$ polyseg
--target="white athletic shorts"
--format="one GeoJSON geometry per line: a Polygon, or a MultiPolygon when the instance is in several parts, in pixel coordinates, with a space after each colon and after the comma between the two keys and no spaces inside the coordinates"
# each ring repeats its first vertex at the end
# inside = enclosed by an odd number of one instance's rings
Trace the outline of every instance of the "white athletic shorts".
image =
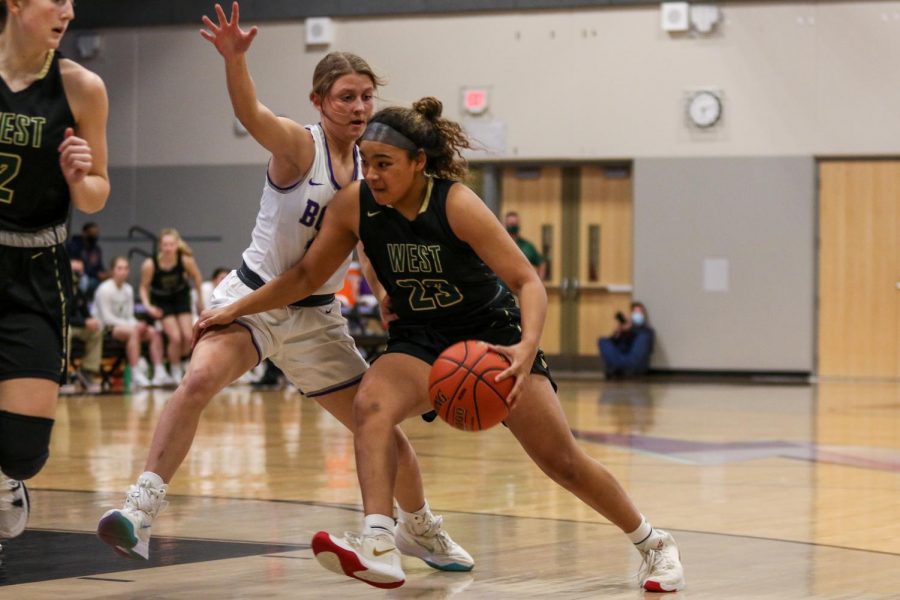
{"type": "MultiPolygon", "coordinates": [[[[332,304],[316,307],[286,308],[240,317],[237,322],[249,330],[261,360],[269,358],[282,370],[289,381],[308,397],[321,396],[354,385],[360,381],[368,366],[366,360],[360,355],[349,332],[346,320],[342,315],[340,301],[336,300],[332,304]]],[[[225,306],[252,292],[238,277],[233,270],[214,290],[211,300],[212,309],[225,306]]]]}

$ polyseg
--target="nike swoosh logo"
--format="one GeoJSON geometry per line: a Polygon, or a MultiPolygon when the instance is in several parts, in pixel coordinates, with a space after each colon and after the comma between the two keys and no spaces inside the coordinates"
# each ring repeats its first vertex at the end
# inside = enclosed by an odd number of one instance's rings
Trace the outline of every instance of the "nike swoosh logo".
{"type": "Polygon", "coordinates": [[[382,550],[373,549],[373,552],[374,556],[379,557],[389,553],[395,550],[397,548],[391,547],[386,549],[382,550]]]}
{"type": "Polygon", "coordinates": [[[32,261],[33,260],[41,256],[42,256],[43,252],[39,252],[31,256],[32,261]]]}
{"type": "Polygon", "coordinates": [[[379,211],[367,211],[367,216],[369,217],[373,217],[381,213],[380,209],[379,211]]]}
{"type": "Polygon", "coordinates": [[[324,185],[324,184],[311,179],[308,183],[312,186],[319,186],[324,185]]]}

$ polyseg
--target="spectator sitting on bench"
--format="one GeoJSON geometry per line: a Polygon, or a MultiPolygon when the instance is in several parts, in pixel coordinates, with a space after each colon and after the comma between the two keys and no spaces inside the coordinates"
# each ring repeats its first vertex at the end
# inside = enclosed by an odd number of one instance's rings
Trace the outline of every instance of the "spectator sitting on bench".
{"type": "Polygon", "coordinates": [[[134,292],[132,287],[127,281],[130,271],[129,260],[121,255],[113,259],[111,263],[112,276],[101,284],[97,289],[94,300],[94,314],[114,338],[125,343],[127,359],[132,371],[132,385],[136,387],[160,386],[171,385],[175,383],[167,372],[163,363],[163,350],[162,335],[154,328],[136,318],[134,314],[134,292]],[[139,367],[142,342],[148,342],[150,357],[154,365],[152,381],[148,380],[147,374],[139,367]]]}
{"type": "MultiPolygon", "coordinates": [[[[71,357],[71,342],[73,338],[82,340],[85,346],[84,353],[79,366],[74,375],[75,380],[81,384],[85,393],[96,394],[101,392],[100,375],[102,356],[103,327],[97,319],[91,317],[86,294],[79,285],[84,273],[84,264],[81,260],[73,258],[70,261],[73,278],[73,294],[71,300],[69,319],[69,327],[67,341],[67,357],[71,357]]],[[[60,389],[60,393],[75,393],[76,389],[73,383],[65,381],[60,389]]]]}
{"type": "Polygon", "coordinates": [[[88,222],[82,226],[82,234],[73,236],[65,245],[69,256],[79,260],[82,265],[82,276],[78,284],[88,301],[92,301],[95,291],[102,281],[108,278],[109,273],[103,270],[104,264],[102,250],[98,242],[100,232],[98,223],[88,222]]]}

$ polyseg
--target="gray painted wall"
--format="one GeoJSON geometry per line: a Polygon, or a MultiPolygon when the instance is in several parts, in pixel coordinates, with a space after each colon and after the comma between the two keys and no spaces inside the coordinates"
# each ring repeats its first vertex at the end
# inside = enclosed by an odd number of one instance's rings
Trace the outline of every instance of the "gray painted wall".
{"type": "MultiPolygon", "coordinates": [[[[778,2],[723,5],[723,24],[711,36],[669,35],[660,30],[659,8],[646,6],[479,15],[348,19],[336,21],[334,49],[356,51],[389,80],[379,93],[382,104],[406,104],[427,94],[443,99],[447,117],[461,119],[461,89],[466,86],[488,86],[491,94],[490,108],[478,121],[506,129],[505,144],[498,143],[491,160],[585,160],[683,156],[787,156],[900,154],[900,86],[884,74],[900,71],[900,2],[778,2]],[[705,87],[722,91],[725,107],[721,125],[707,134],[689,128],[684,115],[688,93],[705,87]]],[[[195,26],[102,30],[100,54],[84,64],[104,76],[110,91],[110,158],[113,165],[259,164],[267,158],[251,140],[234,136],[221,56],[198,35],[200,12],[195,26]]],[[[317,117],[308,100],[312,69],[329,48],[305,45],[303,22],[263,23],[247,57],[261,99],[275,111],[304,123],[317,117]]]]}
{"type": "MultiPolygon", "coordinates": [[[[149,251],[152,244],[140,235],[127,239],[129,229],[136,224],[156,234],[163,228],[175,227],[191,247],[205,278],[217,266],[232,268],[239,266],[242,253],[249,243],[264,181],[266,164],[257,165],[231,165],[175,167],[113,168],[110,173],[112,192],[106,208],[96,215],[73,214],[72,231],[79,231],[82,223],[88,220],[96,221],[101,227],[101,243],[107,263],[114,255],[126,255],[133,246],[149,251]]],[[[135,256],[132,261],[132,284],[137,285],[141,257],[135,256]]]]}
{"type": "Polygon", "coordinates": [[[815,162],[809,158],[723,158],[639,159],[635,166],[635,297],[646,304],[659,337],[652,364],[656,368],[779,371],[813,371],[815,279],[815,162]],[[704,290],[704,259],[728,260],[728,292],[704,290]]]}
{"type": "MultiPolygon", "coordinates": [[[[815,261],[814,156],[900,156],[900,86],[884,74],[900,70],[900,2],[870,1],[852,2],[757,2],[721,4],[724,20],[711,36],[669,35],[660,30],[659,6],[524,11],[513,13],[335,19],[335,48],[359,53],[390,81],[380,93],[382,104],[407,103],[429,93],[444,99],[446,117],[461,119],[460,90],[466,86],[489,86],[492,104],[481,122],[505,133],[505,144],[486,161],[635,160],[635,293],[648,303],[661,333],[658,367],[781,370],[812,369],[815,261]],[[704,134],[688,128],[684,112],[686,94],[701,87],[721,90],[725,99],[724,119],[716,130],[704,134]],[[733,285],[727,294],[706,294],[700,288],[701,260],[710,257],[729,258],[733,285]]],[[[200,11],[195,25],[102,30],[100,53],[84,64],[106,80],[111,102],[109,133],[114,192],[108,209],[97,217],[108,236],[122,236],[136,221],[152,230],[174,225],[188,237],[222,235],[222,241],[194,243],[202,269],[235,264],[249,238],[267,156],[251,138],[235,136],[220,57],[198,34],[200,11]]],[[[317,118],[307,99],[312,70],[328,48],[305,46],[303,21],[263,23],[248,58],[261,99],[277,112],[306,123],[317,118]]]]}

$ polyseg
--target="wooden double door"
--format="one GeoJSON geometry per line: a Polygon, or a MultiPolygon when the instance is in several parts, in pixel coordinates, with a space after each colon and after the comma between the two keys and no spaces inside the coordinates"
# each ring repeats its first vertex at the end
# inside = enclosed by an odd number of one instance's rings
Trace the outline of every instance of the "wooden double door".
{"type": "Polygon", "coordinates": [[[818,371],[820,376],[890,378],[900,378],[900,238],[900,160],[855,161],[822,161],[819,165],[819,250],[818,371]]]}
{"type": "Polygon", "coordinates": [[[546,354],[570,356],[597,356],[597,338],[610,333],[614,327],[616,311],[628,312],[633,284],[633,213],[631,168],[626,164],[609,165],[596,164],[571,166],[504,166],[500,172],[501,215],[511,211],[519,212],[521,224],[520,235],[534,244],[547,260],[545,283],[548,294],[548,315],[541,344],[546,354]]]}

